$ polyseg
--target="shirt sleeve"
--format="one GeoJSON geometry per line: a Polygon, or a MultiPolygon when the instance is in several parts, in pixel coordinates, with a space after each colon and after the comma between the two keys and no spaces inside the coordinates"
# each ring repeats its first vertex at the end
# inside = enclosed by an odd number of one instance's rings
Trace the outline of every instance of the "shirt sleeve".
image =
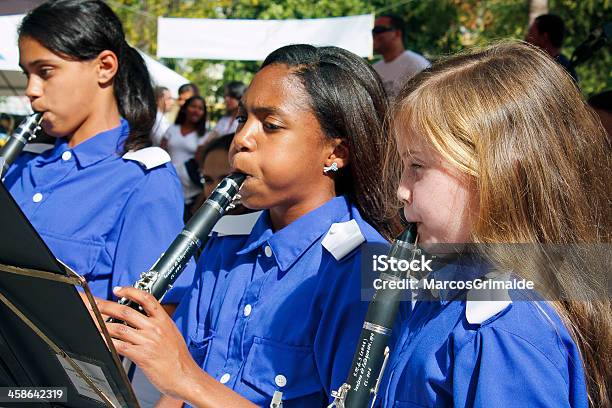
{"type": "Polygon", "coordinates": [[[323,305],[321,320],[314,343],[315,360],[320,378],[328,396],[331,395],[331,391],[338,389],[347,378],[350,368],[369,302],[360,300],[361,272],[360,274],[361,254],[359,253],[348,262],[331,268],[331,281],[324,279],[321,285],[325,286],[327,297],[323,305]]]}
{"type": "Polygon", "coordinates": [[[212,141],[211,136],[213,136],[213,132],[211,131],[207,132],[203,135],[204,136],[198,137],[197,142],[198,147],[200,147],[204,145],[210,141],[211,139],[212,141]]]}
{"type": "Polygon", "coordinates": [[[552,408],[569,407],[568,384],[557,367],[538,349],[526,340],[508,331],[491,327],[480,328],[474,339],[458,350],[454,364],[452,376],[454,407],[489,407],[496,406],[510,408],[529,407],[552,408]]]}
{"type": "MultiPolygon", "coordinates": [[[[164,139],[168,140],[172,138],[172,135],[176,126],[174,125],[170,125],[163,133],[161,137],[162,141],[164,139]]],[[[161,144],[161,139],[160,142],[161,144]]]]}
{"type": "Polygon", "coordinates": [[[151,136],[152,141],[154,146],[159,146],[162,139],[170,126],[168,122],[160,112],[158,111],[156,118],[156,121],[153,128],[151,136]]]}
{"type": "MultiPolygon", "coordinates": [[[[115,261],[112,270],[112,286],[132,286],[139,278],[141,273],[149,270],[183,228],[182,214],[183,210],[183,202],[181,189],[176,176],[169,168],[165,167],[151,170],[137,186],[129,198],[124,211],[122,226],[117,240],[115,261]]],[[[162,303],[178,303],[184,292],[192,283],[195,269],[195,264],[192,258],[171,289],[164,297],[162,303]]]]}
{"type": "Polygon", "coordinates": [[[218,136],[222,136],[223,134],[224,129],[227,128],[228,117],[226,116],[222,116],[218,121],[213,130],[218,136]]]}

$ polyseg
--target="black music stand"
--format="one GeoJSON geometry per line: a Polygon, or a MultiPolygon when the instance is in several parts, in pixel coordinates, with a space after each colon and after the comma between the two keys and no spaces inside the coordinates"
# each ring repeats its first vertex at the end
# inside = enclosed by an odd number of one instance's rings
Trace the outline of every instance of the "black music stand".
{"type": "MultiPolygon", "coordinates": [[[[85,280],[55,258],[49,249],[21,211],[0,181],[0,387],[67,387],[67,402],[28,402],[27,407],[68,407],[81,408],[118,407],[139,408],[137,400],[85,280]],[[104,337],[102,337],[79,295],[76,286],[82,287],[91,304],[104,337]]],[[[24,403],[1,402],[0,406],[24,407],[24,403]]]]}

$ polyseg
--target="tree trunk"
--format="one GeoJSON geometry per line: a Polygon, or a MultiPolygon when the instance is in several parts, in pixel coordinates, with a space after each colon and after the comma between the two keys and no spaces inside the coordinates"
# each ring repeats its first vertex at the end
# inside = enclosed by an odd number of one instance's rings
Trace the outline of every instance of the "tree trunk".
{"type": "Polygon", "coordinates": [[[548,0],[529,0],[529,25],[531,25],[536,17],[542,14],[548,13],[548,0]]]}

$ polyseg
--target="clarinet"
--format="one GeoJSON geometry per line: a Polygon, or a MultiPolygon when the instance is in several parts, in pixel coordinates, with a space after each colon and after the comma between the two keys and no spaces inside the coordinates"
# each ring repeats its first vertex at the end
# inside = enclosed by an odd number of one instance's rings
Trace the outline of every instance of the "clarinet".
{"type": "MultiPolygon", "coordinates": [[[[148,272],[143,272],[134,287],[149,293],[159,300],[171,289],[173,284],[186,267],[191,257],[195,254],[197,250],[205,245],[214,226],[225,212],[235,207],[234,200],[240,200],[239,191],[246,177],[244,174],[231,174],[221,181],[205,202],[192,217],[167,249],[148,272]]],[[[143,308],[137,303],[125,298],[120,298],[119,304],[126,305],[143,313],[143,308]]],[[[106,322],[113,323],[123,323],[117,319],[109,318],[106,322]]]]}
{"type": "MultiPolygon", "coordinates": [[[[373,407],[377,397],[378,390],[389,356],[388,341],[398,312],[401,293],[401,289],[390,289],[384,285],[384,281],[397,281],[405,278],[400,271],[391,271],[387,273],[382,272],[380,278],[383,282],[383,287],[376,291],[369,305],[348,377],[338,390],[332,392],[333,401],[327,408],[360,408],[373,407]]],[[[395,240],[389,252],[389,258],[412,260],[421,252],[416,247],[418,237],[416,223],[408,226],[395,240]]]]}
{"type": "Polygon", "coordinates": [[[0,178],[2,178],[10,166],[23,150],[27,143],[35,139],[40,128],[40,123],[42,119],[42,113],[34,113],[23,120],[15,131],[11,135],[9,139],[0,152],[0,178]]]}

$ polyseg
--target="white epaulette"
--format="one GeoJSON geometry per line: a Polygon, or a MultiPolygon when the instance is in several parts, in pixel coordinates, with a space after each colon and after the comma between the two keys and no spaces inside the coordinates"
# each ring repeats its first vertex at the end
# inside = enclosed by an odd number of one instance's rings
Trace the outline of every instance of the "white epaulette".
{"type": "Polygon", "coordinates": [[[364,242],[366,241],[356,221],[354,219],[349,221],[341,223],[333,223],[324,238],[322,244],[334,257],[337,261],[341,259],[364,242]]]}
{"type": "MultiPolygon", "coordinates": [[[[492,317],[496,315],[507,308],[512,302],[507,290],[505,289],[496,290],[492,289],[488,290],[481,289],[477,290],[473,289],[467,292],[466,310],[465,311],[467,321],[471,324],[481,324],[492,317]]],[[[508,280],[510,275],[508,273],[490,272],[484,276],[491,280],[508,280]]]]}
{"type": "Polygon", "coordinates": [[[130,151],[124,154],[122,158],[126,160],[136,161],[142,165],[148,170],[149,170],[167,163],[171,161],[169,154],[163,149],[159,147],[149,147],[134,151],[130,151]]]}
{"type": "Polygon", "coordinates": [[[256,212],[239,215],[227,215],[222,217],[213,228],[212,232],[218,233],[218,236],[237,235],[249,235],[262,212],[261,210],[256,212]]]}
{"type": "Polygon", "coordinates": [[[27,152],[35,154],[41,154],[53,148],[55,144],[43,143],[28,143],[23,149],[24,152],[27,152]]]}

